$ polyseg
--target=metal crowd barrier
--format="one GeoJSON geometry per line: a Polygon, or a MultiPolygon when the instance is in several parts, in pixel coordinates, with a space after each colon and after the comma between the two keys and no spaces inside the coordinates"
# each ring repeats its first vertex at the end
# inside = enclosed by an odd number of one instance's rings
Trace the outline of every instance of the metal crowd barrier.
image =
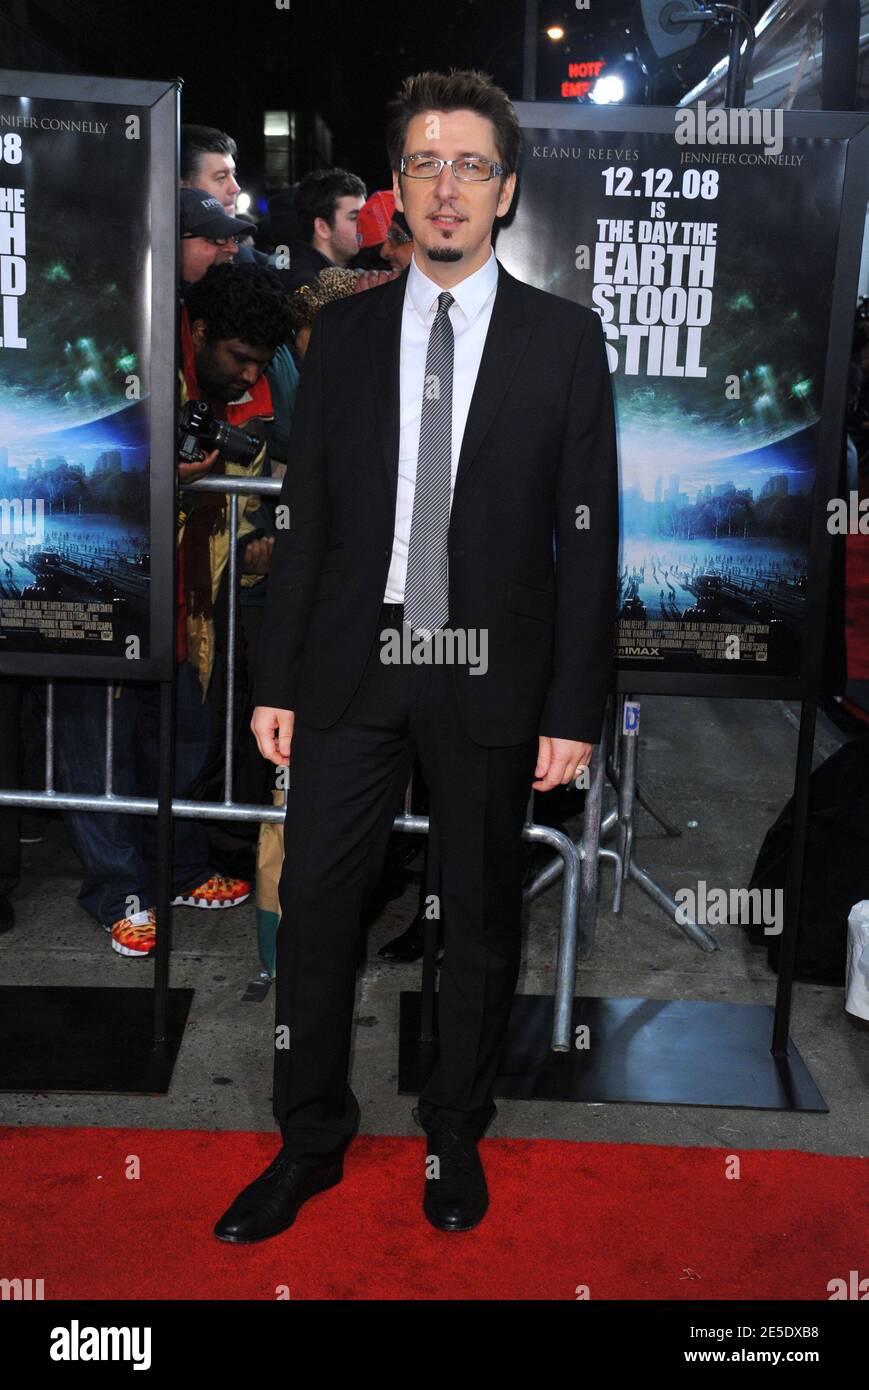
{"type": "MultiPolygon", "coordinates": [[[[232,762],[235,701],[235,664],[239,599],[238,546],[239,497],[279,495],[282,481],[273,478],[205,477],[183,487],[195,492],[219,492],[229,496],[228,619],[226,673],[225,756],[223,802],[172,798],[172,817],[250,822],[284,822],[285,807],[234,803],[232,762]]],[[[540,895],[563,873],[561,912],[552,1040],[552,1051],[569,1052],[571,1045],[571,1022],[578,940],[577,935],[581,867],[588,856],[585,878],[596,877],[597,854],[589,857],[582,841],[574,845],[566,833],[531,821],[532,792],[522,839],[549,845],[561,859],[561,865],[554,860],[523,891],[526,902],[540,895]]],[[[130,814],[158,815],[158,798],[119,796],[113,792],[114,685],[106,684],[106,720],[105,790],[103,794],[59,792],[54,787],[54,682],[47,681],[45,791],[0,791],[0,805],[32,810],[45,809],[130,814]]],[[[395,817],[393,831],[429,835],[429,817],[411,812],[411,783],[407,786],[402,813],[395,817]]],[[[602,786],[602,768],[593,782],[592,798],[598,800],[602,786]]],[[[616,860],[614,852],[598,849],[598,854],[616,860]]]]}

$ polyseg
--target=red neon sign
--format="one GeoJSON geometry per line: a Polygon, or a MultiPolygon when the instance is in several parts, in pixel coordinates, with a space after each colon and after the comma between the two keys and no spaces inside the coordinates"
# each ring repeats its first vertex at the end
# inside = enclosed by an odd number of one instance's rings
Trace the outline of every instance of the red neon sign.
{"type": "Polygon", "coordinates": [[[573,62],[568,64],[568,80],[561,82],[561,95],[565,98],[586,96],[594,83],[590,79],[597,79],[606,64],[605,60],[573,62]]]}

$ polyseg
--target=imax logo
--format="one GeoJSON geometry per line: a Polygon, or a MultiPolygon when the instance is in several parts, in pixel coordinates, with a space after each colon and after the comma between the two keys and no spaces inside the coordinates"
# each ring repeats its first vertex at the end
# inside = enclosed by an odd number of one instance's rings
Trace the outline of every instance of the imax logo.
{"type": "Polygon", "coordinates": [[[44,499],[34,499],[0,498],[0,536],[4,539],[17,539],[21,538],[43,542],[45,537],[44,516],[44,499]]]}
{"type": "Polygon", "coordinates": [[[1,1278],[0,1283],[0,1300],[21,1300],[25,1301],[44,1300],[44,1279],[11,1279],[1,1278]]]}

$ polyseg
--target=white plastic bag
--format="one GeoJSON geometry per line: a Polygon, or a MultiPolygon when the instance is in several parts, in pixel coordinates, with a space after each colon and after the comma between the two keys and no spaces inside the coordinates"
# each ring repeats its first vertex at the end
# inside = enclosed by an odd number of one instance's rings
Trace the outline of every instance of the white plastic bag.
{"type": "Polygon", "coordinates": [[[869,1019],[869,900],[863,900],[852,907],[848,921],[845,1010],[860,1018],[869,1019]]]}

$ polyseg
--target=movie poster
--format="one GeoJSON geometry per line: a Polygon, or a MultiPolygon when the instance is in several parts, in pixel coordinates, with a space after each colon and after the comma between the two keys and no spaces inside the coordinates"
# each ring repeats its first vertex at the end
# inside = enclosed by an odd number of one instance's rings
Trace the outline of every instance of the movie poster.
{"type": "Polygon", "coordinates": [[[148,661],[151,539],[150,493],[149,348],[151,308],[149,209],[149,126],[146,112],[112,104],[0,95],[0,666],[8,653],[74,654],[148,661]]]}
{"type": "Polygon", "coordinates": [[[788,138],[766,125],[756,132],[763,142],[701,143],[695,129],[684,143],[676,138],[676,113],[667,113],[672,123],[665,133],[526,127],[516,217],[497,239],[497,256],[515,276],[590,307],[602,318],[616,399],[619,434],[622,541],[618,580],[617,666],[621,672],[740,673],[797,679],[803,657],[813,498],[819,454],[819,427],[847,142],[817,138],[788,138]]]}

